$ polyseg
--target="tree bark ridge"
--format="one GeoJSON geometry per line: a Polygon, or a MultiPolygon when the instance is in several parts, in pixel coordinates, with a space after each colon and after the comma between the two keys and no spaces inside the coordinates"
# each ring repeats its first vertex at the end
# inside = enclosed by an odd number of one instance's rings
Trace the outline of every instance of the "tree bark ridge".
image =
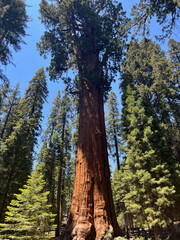
{"type": "Polygon", "coordinates": [[[112,196],[110,178],[105,129],[104,116],[103,97],[102,90],[94,84],[87,80],[83,80],[82,85],[82,93],[80,97],[80,108],[79,137],[77,153],[75,183],[69,220],[65,230],[62,236],[63,240],[77,239],[78,240],[93,239],[100,240],[106,232],[108,230],[114,235],[120,234],[120,230],[118,226],[115,214],[112,196]]]}

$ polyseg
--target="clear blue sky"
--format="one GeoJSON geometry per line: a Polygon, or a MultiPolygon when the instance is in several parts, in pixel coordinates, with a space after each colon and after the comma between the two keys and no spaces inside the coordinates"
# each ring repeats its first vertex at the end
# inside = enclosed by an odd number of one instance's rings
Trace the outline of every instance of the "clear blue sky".
{"type": "MultiPolygon", "coordinates": [[[[17,66],[9,65],[4,68],[4,72],[9,79],[11,83],[11,87],[15,87],[16,83],[20,83],[20,88],[22,97],[28,86],[28,82],[32,79],[38,69],[43,66],[46,68],[48,66],[49,60],[45,60],[41,57],[36,49],[36,43],[40,41],[40,38],[44,31],[44,27],[43,26],[38,18],[39,14],[38,12],[40,0],[26,0],[26,3],[32,7],[27,7],[27,11],[28,15],[32,18],[32,21],[28,23],[27,34],[30,35],[25,38],[26,45],[22,45],[22,49],[18,52],[13,52],[13,62],[17,66]]],[[[45,103],[43,112],[44,118],[42,126],[44,130],[46,128],[47,116],[49,114],[52,100],[56,95],[58,90],[63,90],[65,86],[61,80],[57,83],[49,81],[48,74],[47,72],[48,85],[49,95],[48,99],[48,103],[45,103]]],[[[124,8],[127,12],[128,16],[131,9],[132,5],[140,1],[123,0],[122,3],[124,8]]],[[[151,30],[151,36],[156,35],[160,32],[160,28],[154,20],[151,25],[152,25],[151,30]]],[[[113,91],[119,95],[119,80],[113,86],[113,91]]],[[[173,38],[179,41],[180,39],[180,35],[177,30],[172,37],[173,38]]],[[[162,47],[166,50],[167,41],[162,47]]],[[[120,96],[117,97],[120,103],[120,96]]]]}

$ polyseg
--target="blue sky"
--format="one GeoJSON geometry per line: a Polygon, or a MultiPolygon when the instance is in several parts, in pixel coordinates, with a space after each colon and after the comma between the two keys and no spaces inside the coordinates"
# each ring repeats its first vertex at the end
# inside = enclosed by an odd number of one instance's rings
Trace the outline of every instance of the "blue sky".
{"type": "MultiPolygon", "coordinates": [[[[44,60],[41,56],[40,58],[38,51],[36,49],[36,43],[40,41],[40,38],[44,31],[44,27],[43,26],[38,18],[39,14],[38,12],[40,0],[26,0],[27,5],[32,5],[27,7],[27,11],[28,15],[32,18],[32,21],[28,23],[27,34],[30,35],[23,39],[26,43],[26,45],[22,45],[22,49],[18,52],[13,52],[13,61],[16,66],[9,65],[4,68],[4,73],[9,79],[11,83],[11,87],[13,87],[18,83],[20,83],[20,88],[22,97],[28,86],[28,82],[32,79],[38,69],[43,66],[46,68],[49,63],[49,59],[44,60]]],[[[47,72],[48,86],[49,94],[47,103],[45,103],[43,112],[44,118],[42,126],[44,130],[46,128],[47,116],[50,111],[51,103],[56,95],[58,90],[63,90],[65,86],[61,80],[58,82],[51,82],[48,77],[48,73],[47,72]]],[[[132,5],[140,1],[123,0],[122,3],[124,8],[127,12],[128,16],[131,9],[132,5]]],[[[160,28],[154,20],[151,25],[151,36],[155,35],[160,32],[160,28]]],[[[113,91],[119,96],[119,80],[113,86],[113,91]]],[[[180,35],[177,30],[172,37],[173,38],[179,41],[180,39],[180,35]]],[[[162,47],[167,50],[167,41],[162,47]]],[[[120,96],[117,97],[120,103],[120,96]]]]}

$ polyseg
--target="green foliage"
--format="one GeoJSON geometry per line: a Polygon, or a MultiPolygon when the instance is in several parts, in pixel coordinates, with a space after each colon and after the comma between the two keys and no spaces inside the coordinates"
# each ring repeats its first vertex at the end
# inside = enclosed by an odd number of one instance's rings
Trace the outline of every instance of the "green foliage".
{"type": "MultiPolygon", "coordinates": [[[[147,39],[143,39],[139,44],[135,41],[131,43],[126,59],[123,65],[123,79],[127,80],[122,82],[121,86],[123,93],[122,99],[123,103],[123,106],[126,106],[127,91],[127,86],[130,85],[132,89],[134,89],[139,92],[140,96],[143,100],[143,104],[145,108],[146,114],[153,117],[154,121],[153,125],[157,128],[157,124],[159,124],[159,128],[163,129],[158,131],[163,135],[163,131],[170,136],[173,131],[173,135],[175,130],[178,135],[179,117],[179,110],[178,103],[179,105],[178,76],[178,65],[177,61],[173,62],[166,58],[165,52],[161,51],[159,46],[147,39]]],[[[128,114],[126,111],[126,107],[122,108],[122,115],[124,131],[124,135],[128,133],[128,114]]],[[[170,140],[174,142],[172,136],[170,140]]],[[[176,145],[174,143],[169,145],[176,145]]],[[[178,46],[178,43],[175,44],[178,46]]]]}
{"type": "Polygon", "coordinates": [[[62,76],[63,72],[66,72],[69,68],[74,69],[78,69],[78,80],[82,80],[86,76],[93,84],[102,85],[104,91],[108,90],[113,77],[119,69],[119,62],[120,62],[123,50],[125,32],[124,27],[126,23],[126,19],[120,3],[109,1],[102,1],[98,0],[93,2],[88,0],[84,1],[80,0],[66,1],[64,0],[60,2],[56,0],[50,1],[42,0],[40,6],[41,20],[47,30],[41,38],[41,41],[38,45],[39,52],[46,57],[51,52],[51,61],[49,69],[49,72],[51,79],[57,79],[62,76]],[[108,75],[108,68],[111,73],[108,75]]]}
{"type": "Polygon", "coordinates": [[[16,89],[11,90],[7,85],[7,90],[3,89],[4,90],[5,90],[4,94],[4,98],[2,103],[1,112],[1,116],[0,133],[0,141],[3,145],[3,142],[10,134],[15,123],[18,119],[15,117],[18,106],[20,102],[19,91],[19,84],[17,84],[15,88],[16,89]]]}
{"type": "Polygon", "coordinates": [[[46,78],[43,67],[36,74],[36,76],[30,81],[28,89],[26,91],[25,95],[20,102],[18,97],[16,96],[18,89],[14,91],[7,102],[7,113],[3,121],[1,133],[2,136],[0,154],[1,156],[0,167],[0,218],[2,222],[3,217],[6,207],[12,199],[13,194],[17,192],[19,188],[23,186],[27,180],[27,176],[31,173],[33,161],[33,152],[34,146],[37,142],[37,138],[40,133],[41,128],[40,123],[42,119],[42,106],[46,98],[47,94],[47,89],[46,78]]]}
{"type": "Polygon", "coordinates": [[[130,105],[129,113],[130,112],[129,120],[130,122],[130,133],[127,138],[127,146],[125,147],[126,157],[126,161],[121,178],[122,184],[126,184],[129,191],[125,192],[124,201],[127,208],[133,215],[138,226],[142,226],[147,224],[151,227],[157,223],[162,226],[166,226],[169,221],[166,215],[166,209],[174,204],[172,197],[175,192],[175,190],[170,180],[170,173],[167,164],[162,162],[162,159],[157,154],[151,142],[154,137],[154,134],[152,130],[152,118],[147,118],[144,110],[141,104],[140,100],[134,101],[133,92],[132,93],[127,100],[128,107],[130,105]]]}
{"type": "Polygon", "coordinates": [[[120,116],[118,107],[117,98],[114,92],[111,91],[108,96],[107,103],[107,108],[108,110],[106,116],[106,129],[108,148],[109,152],[109,156],[112,157],[113,160],[116,161],[118,171],[120,168],[119,154],[120,150],[120,116]]]}
{"type": "Polygon", "coordinates": [[[116,240],[126,240],[128,238],[123,237],[120,237],[116,238],[116,240]]]}
{"type": "Polygon", "coordinates": [[[74,95],[72,99],[72,104],[73,102],[72,109],[73,109],[72,114],[72,119],[71,126],[72,124],[72,129],[74,129],[72,136],[71,142],[73,149],[72,148],[73,152],[76,158],[77,152],[78,136],[79,135],[78,130],[79,132],[79,114],[80,110],[79,107],[80,109],[79,99],[79,95],[74,95]]]}
{"type": "MultiPolygon", "coordinates": [[[[19,51],[21,47],[19,46],[24,42],[22,38],[26,36],[25,29],[27,26],[28,17],[26,13],[26,8],[25,10],[26,5],[24,1],[22,0],[2,0],[4,1],[0,1],[0,64],[6,65],[13,62],[11,61],[12,57],[12,49],[16,50],[14,51],[19,51]]],[[[7,81],[7,79],[2,70],[0,65],[0,80],[7,81]]],[[[0,94],[1,96],[1,91],[0,94]]]]}
{"type": "Polygon", "coordinates": [[[42,173],[41,165],[37,165],[35,170],[33,174],[29,178],[26,185],[21,189],[19,194],[15,194],[15,198],[11,202],[9,207],[8,205],[8,211],[6,212],[5,223],[0,224],[0,235],[1,239],[25,239],[23,240],[30,239],[49,239],[53,236],[47,234],[55,227],[53,224],[55,215],[50,212],[50,205],[47,205],[47,197],[49,193],[43,191],[45,184],[42,173]]]}
{"type": "MultiPolygon", "coordinates": [[[[6,101],[7,97],[10,92],[10,83],[6,77],[5,79],[3,78],[4,74],[3,76],[1,69],[0,72],[0,80],[2,75],[3,80],[1,84],[0,82],[0,115],[1,119],[3,118],[3,114],[6,103],[6,101]]],[[[1,126],[1,122],[0,120],[0,124],[1,126]]]]}
{"type": "Polygon", "coordinates": [[[22,0],[6,0],[0,2],[0,62],[3,64],[7,65],[11,60],[12,56],[10,48],[11,47],[16,51],[20,50],[20,44],[25,42],[21,39],[26,35],[25,32],[26,24],[28,20],[28,19],[25,8],[26,6],[24,1],[22,0]]]}
{"type": "Polygon", "coordinates": [[[120,237],[116,238],[116,240],[126,240],[128,238],[123,237],[120,237]]]}
{"type": "Polygon", "coordinates": [[[61,98],[59,90],[57,95],[53,101],[50,115],[48,121],[48,126],[44,134],[43,139],[43,144],[38,157],[38,161],[43,162],[43,169],[44,177],[46,181],[45,189],[49,191],[50,193],[48,198],[48,202],[52,205],[52,211],[57,213],[57,223],[61,225],[62,220],[64,215],[67,215],[71,201],[73,184],[74,180],[74,163],[71,158],[71,148],[72,128],[70,123],[72,112],[71,106],[72,104],[71,100],[68,96],[66,90],[61,98]]]}
{"type": "Polygon", "coordinates": [[[136,33],[137,33],[141,30],[143,31],[143,35],[148,34],[149,34],[149,27],[151,20],[155,15],[157,19],[157,21],[161,26],[162,24],[162,31],[163,35],[158,38],[161,39],[165,39],[163,38],[168,37],[172,34],[180,15],[180,4],[178,0],[169,0],[165,1],[157,0],[156,1],[152,0],[148,0],[148,1],[144,0],[140,0],[140,2],[134,5],[132,9],[132,15],[134,18],[132,24],[133,25],[135,25],[136,29],[136,33]]]}
{"type": "Polygon", "coordinates": [[[108,229],[107,229],[104,234],[102,238],[102,239],[106,240],[107,239],[112,239],[112,231],[108,229]]]}
{"type": "Polygon", "coordinates": [[[48,126],[43,136],[43,144],[38,157],[38,161],[42,162],[44,163],[43,168],[44,175],[46,182],[46,190],[50,191],[50,196],[49,202],[53,207],[55,212],[56,198],[55,194],[56,190],[57,184],[58,178],[57,180],[58,170],[61,165],[65,172],[66,167],[66,163],[69,165],[71,149],[70,143],[71,141],[71,128],[68,122],[70,117],[70,108],[71,102],[66,92],[61,98],[59,90],[57,95],[54,99],[52,105],[51,112],[48,121],[48,126]]]}
{"type": "MultiPolygon", "coordinates": [[[[171,50],[171,59],[167,59],[165,53],[161,51],[160,47],[148,39],[144,39],[139,43],[136,41],[130,43],[128,51],[122,67],[123,71],[121,87],[123,91],[122,100],[123,106],[122,113],[122,127],[124,144],[125,162],[121,169],[115,177],[113,183],[113,190],[115,201],[116,209],[121,209],[125,212],[128,210],[133,216],[136,225],[141,227],[149,225],[151,227],[156,225],[165,226],[172,221],[172,219],[178,217],[177,213],[179,198],[179,159],[177,143],[180,144],[179,132],[178,128],[179,124],[179,115],[178,104],[179,100],[178,85],[178,70],[177,61],[170,61],[177,58],[171,50]],[[125,208],[122,207],[124,202],[125,208]]],[[[171,40],[174,46],[174,51],[178,44],[171,40]]]]}

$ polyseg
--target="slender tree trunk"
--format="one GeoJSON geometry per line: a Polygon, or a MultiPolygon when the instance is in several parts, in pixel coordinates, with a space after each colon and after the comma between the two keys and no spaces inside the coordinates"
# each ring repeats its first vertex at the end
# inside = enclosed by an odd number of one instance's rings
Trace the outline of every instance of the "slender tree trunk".
{"type": "Polygon", "coordinates": [[[99,240],[101,239],[108,229],[113,235],[117,235],[121,233],[116,219],[113,202],[111,189],[109,165],[108,160],[104,118],[103,97],[102,90],[95,85],[86,80],[82,80],[82,86],[80,100],[79,138],[78,144],[76,166],[76,173],[74,189],[70,214],[67,225],[64,231],[61,239],[66,240],[74,239],[78,240],[93,239],[99,240]]]}
{"type": "Polygon", "coordinates": [[[62,196],[62,179],[63,169],[62,169],[64,165],[64,161],[63,146],[65,136],[65,132],[66,116],[66,112],[63,116],[63,120],[62,135],[62,143],[60,155],[60,164],[58,177],[58,181],[57,198],[57,223],[56,234],[55,232],[56,237],[59,237],[60,235],[62,222],[61,215],[62,210],[61,206],[62,196]]]}
{"type": "Polygon", "coordinates": [[[63,210],[64,202],[64,181],[65,175],[65,171],[63,168],[63,173],[62,186],[61,195],[61,199],[60,214],[60,222],[62,227],[63,218],[63,216],[64,210],[63,212],[64,208],[63,210]]]}
{"type": "Polygon", "coordinates": [[[161,238],[160,237],[159,228],[157,224],[156,226],[155,224],[154,229],[155,240],[160,240],[161,238]]]}
{"type": "Polygon", "coordinates": [[[61,198],[61,194],[62,178],[62,161],[61,161],[59,169],[58,180],[57,196],[57,213],[56,220],[57,218],[56,223],[57,225],[55,235],[57,237],[61,236],[60,235],[61,228],[60,215],[60,208],[61,198]]]}
{"type": "MultiPolygon", "coordinates": [[[[51,154],[50,171],[49,170],[47,178],[46,180],[48,184],[48,189],[50,189],[51,190],[48,196],[48,203],[51,204],[51,207],[53,214],[56,209],[56,206],[54,205],[56,205],[54,200],[55,198],[55,193],[54,195],[55,190],[55,186],[53,176],[54,171],[55,167],[55,163],[54,165],[55,159],[55,150],[53,149],[53,152],[51,154]]],[[[51,145],[53,145],[51,141],[50,142],[50,148],[53,148],[53,146],[51,145]]],[[[52,134],[51,135],[52,137],[52,134]]]]}
{"type": "Polygon", "coordinates": [[[115,127],[115,123],[113,127],[114,129],[114,139],[115,143],[116,155],[117,169],[120,170],[119,154],[118,148],[117,135],[115,127]]]}

